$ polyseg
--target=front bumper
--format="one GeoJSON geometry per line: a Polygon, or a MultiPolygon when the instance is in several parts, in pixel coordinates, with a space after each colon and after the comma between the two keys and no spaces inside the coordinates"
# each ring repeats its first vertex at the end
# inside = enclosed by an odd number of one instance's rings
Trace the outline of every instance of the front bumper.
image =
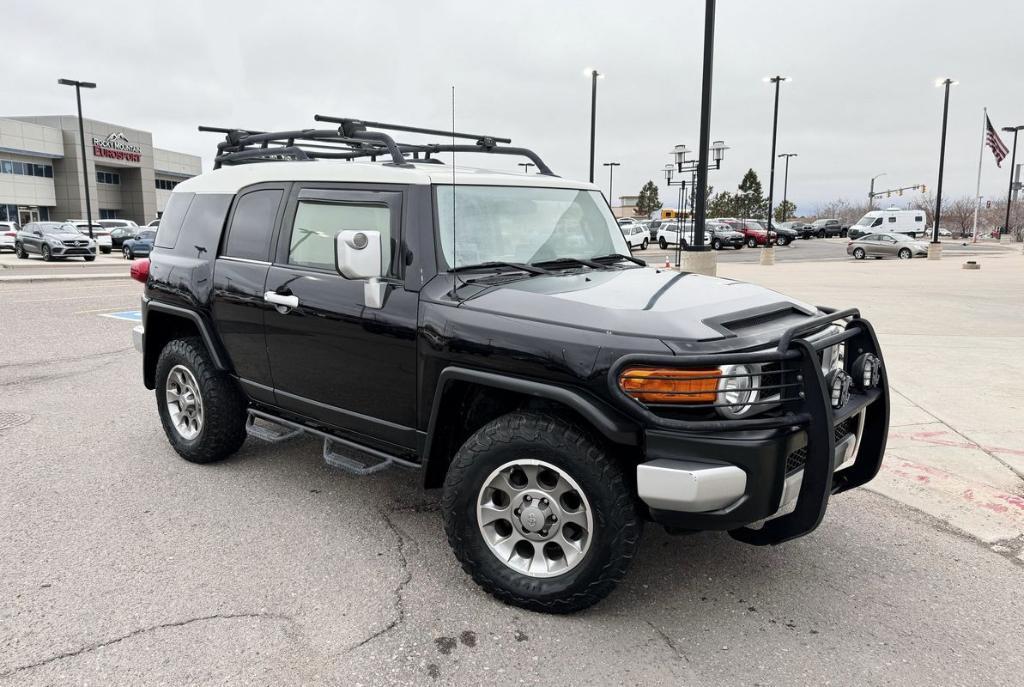
{"type": "Polygon", "coordinates": [[[808,533],[821,522],[831,496],[871,481],[880,467],[888,428],[889,406],[885,369],[872,327],[854,311],[828,314],[787,331],[774,351],[672,357],[657,361],[630,355],[614,367],[610,379],[617,380],[620,369],[646,361],[701,366],[748,362],[760,357],[786,362],[802,382],[799,395],[782,403],[777,415],[740,420],[692,421],[664,418],[618,390],[617,402],[644,422],[646,460],[637,466],[637,492],[655,522],[690,530],[729,530],[733,537],[754,544],[776,544],[808,533]],[[847,348],[846,370],[861,353],[872,353],[880,359],[881,373],[877,387],[854,391],[845,405],[833,410],[816,350],[842,343],[847,348]],[[799,335],[844,317],[850,317],[843,332],[812,343],[799,335]]]}

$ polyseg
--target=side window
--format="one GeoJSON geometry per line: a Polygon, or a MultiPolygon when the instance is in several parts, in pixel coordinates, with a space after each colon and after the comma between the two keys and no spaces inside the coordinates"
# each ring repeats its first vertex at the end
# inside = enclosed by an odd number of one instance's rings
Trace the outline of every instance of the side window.
{"type": "Polygon", "coordinates": [[[871,225],[872,227],[876,227],[881,226],[882,222],[882,218],[877,218],[871,225]]]}
{"type": "Polygon", "coordinates": [[[177,193],[171,195],[167,203],[157,235],[155,246],[162,248],[174,248],[187,212],[196,194],[186,193],[177,193]]]}
{"type": "Polygon", "coordinates": [[[888,222],[893,223],[895,223],[897,220],[896,216],[889,216],[888,218],[888,222]]]}
{"type": "Polygon", "coordinates": [[[278,189],[268,189],[248,192],[240,197],[235,208],[223,253],[224,256],[253,260],[268,261],[273,231],[283,191],[278,189]]]}
{"type": "Polygon", "coordinates": [[[387,206],[381,205],[299,201],[289,243],[288,264],[334,271],[335,267],[335,238],[340,231],[350,230],[379,231],[382,239],[382,261],[386,274],[391,263],[391,212],[387,206]]]}
{"type": "Polygon", "coordinates": [[[923,216],[918,215],[920,216],[915,216],[915,222],[923,222],[924,219],[923,216]]]}

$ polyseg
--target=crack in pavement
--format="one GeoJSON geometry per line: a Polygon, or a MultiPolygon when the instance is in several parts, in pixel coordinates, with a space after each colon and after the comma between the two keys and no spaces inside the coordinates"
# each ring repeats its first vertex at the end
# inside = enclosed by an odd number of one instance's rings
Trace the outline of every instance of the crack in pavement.
{"type": "Polygon", "coordinates": [[[406,614],[404,592],[406,586],[411,582],[412,576],[406,552],[407,540],[408,538],[394,522],[390,516],[397,511],[381,511],[382,518],[398,543],[397,552],[402,573],[402,577],[393,592],[396,614],[385,626],[345,649],[346,652],[355,651],[384,636],[405,622],[406,614]]]}
{"type": "Polygon", "coordinates": [[[964,433],[949,423],[917,403],[905,394],[894,387],[890,383],[890,390],[898,394],[910,404],[935,419],[936,423],[941,424],[949,428],[952,432],[960,437],[1007,469],[1019,479],[1024,480],[1024,474],[1012,465],[1007,462],[969,437],[964,433]]]}
{"type": "Polygon", "coordinates": [[[649,620],[645,620],[645,621],[663,641],[667,647],[671,649],[676,654],[678,658],[682,659],[685,663],[689,664],[690,660],[684,651],[678,647],[670,637],[664,631],[649,620]]]}
{"type": "Polygon", "coordinates": [[[77,362],[97,358],[113,356],[118,356],[126,351],[133,350],[133,346],[130,345],[113,350],[75,356],[62,356],[57,360],[48,359],[14,363],[0,364],[0,370],[8,368],[21,368],[40,366],[46,365],[51,366],[56,363],[77,362]]]}
{"type": "Polygon", "coordinates": [[[161,629],[183,627],[194,623],[215,620],[244,619],[262,618],[286,621],[290,623],[295,622],[290,616],[279,614],[259,612],[255,613],[221,614],[194,617],[178,621],[157,624],[137,629],[123,635],[106,640],[87,644],[77,649],[60,653],[39,661],[14,668],[0,673],[0,679],[4,679],[21,672],[44,666],[51,663],[65,659],[74,657],[110,646],[146,633],[161,629]]]}

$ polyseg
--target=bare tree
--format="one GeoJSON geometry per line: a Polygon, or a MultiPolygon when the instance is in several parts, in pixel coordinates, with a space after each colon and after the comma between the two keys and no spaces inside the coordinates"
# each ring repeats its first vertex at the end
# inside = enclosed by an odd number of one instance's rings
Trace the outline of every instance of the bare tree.
{"type": "Polygon", "coordinates": [[[833,218],[838,219],[845,224],[851,224],[857,221],[869,210],[865,203],[855,203],[842,198],[837,199],[820,204],[816,207],[816,216],[819,218],[833,218]]]}
{"type": "Polygon", "coordinates": [[[950,226],[954,236],[965,237],[969,235],[971,231],[973,223],[975,208],[975,199],[970,196],[963,196],[950,202],[947,206],[943,208],[943,217],[948,218],[950,226]]]}

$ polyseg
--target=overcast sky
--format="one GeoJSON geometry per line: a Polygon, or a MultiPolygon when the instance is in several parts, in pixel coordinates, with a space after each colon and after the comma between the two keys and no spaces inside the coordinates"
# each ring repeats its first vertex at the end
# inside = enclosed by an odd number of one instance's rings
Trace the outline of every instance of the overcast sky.
{"type": "MultiPolygon", "coordinates": [[[[597,180],[607,190],[607,161],[617,161],[614,194],[635,193],[648,178],[663,184],[662,168],[674,143],[698,144],[704,2],[697,0],[662,2],[322,2],[160,2],[0,1],[5,28],[0,75],[0,116],[73,113],[73,91],[55,84],[59,77],[96,81],[100,88],[85,94],[85,116],[152,131],[156,146],[202,155],[208,170],[217,136],[195,132],[198,124],[265,129],[311,127],[314,112],[442,128],[451,125],[450,88],[456,86],[456,128],[511,137],[515,143],[535,149],[560,176],[587,177],[590,93],[583,69],[592,65],[606,74],[598,90],[597,180]]],[[[776,0],[720,0],[717,18],[712,135],[730,145],[722,170],[710,175],[715,190],[733,189],[750,166],[767,182],[770,158],[772,90],[761,78],[778,73],[795,79],[782,87],[778,151],[799,153],[791,162],[789,195],[802,213],[831,198],[864,199],[870,176],[884,172],[880,187],[936,183],[943,94],[933,81],[947,75],[960,80],[951,97],[944,196],[973,195],[984,105],[996,126],[1024,123],[1024,6],[1008,0],[776,0]]],[[[1008,159],[999,170],[986,149],[981,194],[996,198],[1006,193],[1008,159]]],[[[500,167],[514,162],[487,158],[480,164],[500,167]]]]}

